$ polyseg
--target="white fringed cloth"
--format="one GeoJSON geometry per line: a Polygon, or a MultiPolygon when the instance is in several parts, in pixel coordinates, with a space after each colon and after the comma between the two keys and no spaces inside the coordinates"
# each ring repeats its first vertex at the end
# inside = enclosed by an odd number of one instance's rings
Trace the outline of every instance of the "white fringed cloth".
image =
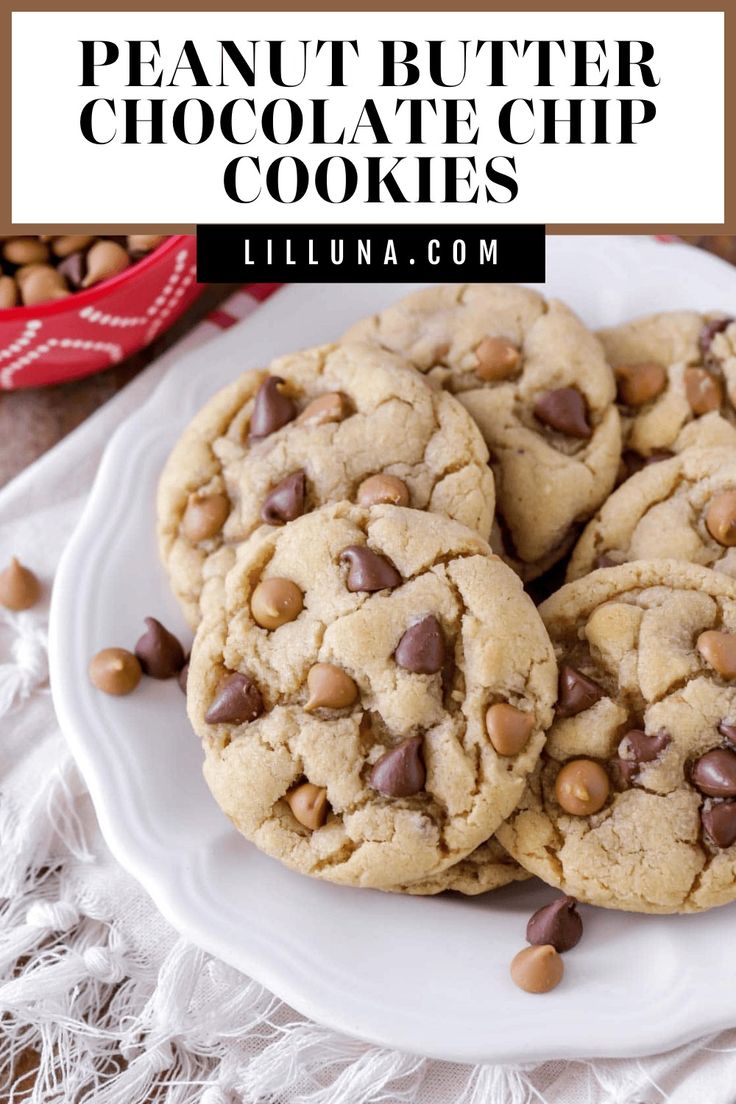
{"type": "MultiPolygon", "coordinates": [[[[539,1104],[732,1104],[736,1098],[736,1031],[645,1061],[550,1062],[536,1068],[470,1067],[427,1060],[367,1045],[310,1023],[261,986],[183,940],[158,913],[142,889],[118,865],[102,840],[91,802],[57,724],[48,687],[46,645],[48,602],[20,615],[0,611],[0,1082],[0,1101],[11,1100],[9,1070],[26,1047],[38,1052],[40,1064],[34,1087],[22,1098],[35,1104],[195,1104],[368,1104],[539,1104]]],[[[80,515],[107,439],[125,416],[139,406],[180,351],[206,343],[223,326],[257,308],[256,299],[241,291],[167,356],[144,373],[60,445],[0,493],[0,563],[14,553],[34,568],[49,588],[61,552],[80,515]]]]}

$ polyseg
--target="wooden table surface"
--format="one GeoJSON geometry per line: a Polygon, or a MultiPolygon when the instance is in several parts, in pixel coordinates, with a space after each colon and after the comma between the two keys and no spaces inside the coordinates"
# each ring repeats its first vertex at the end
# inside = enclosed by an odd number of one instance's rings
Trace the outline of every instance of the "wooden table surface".
{"type": "MultiPolygon", "coordinates": [[[[150,347],[112,369],[81,380],[46,388],[13,392],[0,392],[0,487],[63,437],[118,391],[148,364],[178,340],[205,315],[234,290],[234,285],[212,285],[176,325],[150,347]]],[[[736,264],[736,237],[722,236],[688,239],[736,264]]]]}

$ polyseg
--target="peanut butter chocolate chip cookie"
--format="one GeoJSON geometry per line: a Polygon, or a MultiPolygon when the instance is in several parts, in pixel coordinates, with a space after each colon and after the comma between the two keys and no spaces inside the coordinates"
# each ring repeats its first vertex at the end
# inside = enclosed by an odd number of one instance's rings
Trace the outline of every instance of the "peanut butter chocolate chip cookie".
{"type": "Polygon", "coordinates": [[[234,547],[262,525],[280,526],[326,503],[351,499],[364,505],[391,503],[447,515],[489,537],[494,509],[494,490],[486,446],[471,418],[451,396],[432,390],[401,358],[369,345],[323,346],[276,360],[267,371],[250,371],[215,396],[193,420],[171,454],[161,478],[158,498],[159,548],[175,592],[192,627],[199,622],[199,601],[205,569],[222,573],[230,564],[234,547]]]}
{"type": "Polygon", "coordinates": [[[269,854],[300,871],[340,883],[390,889],[437,878],[485,842],[515,806],[538,759],[551,718],[557,678],[552,649],[538,613],[514,574],[473,531],[441,516],[387,504],[368,508],[342,503],[325,507],[240,545],[227,578],[209,577],[202,593],[203,619],[194,642],[188,678],[188,711],[205,751],[205,777],[216,799],[242,833],[269,854]],[[513,753],[497,750],[487,725],[487,712],[502,703],[508,711],[495,732],[525,728],[526,738],[513,753]]]}
{"type": "Polygon", "coordinates": [[[652,560],[599,570],[564,587],[539,608],[554,644],[560,668],[558,708],[540,762],[518,807],[498,832],[500,841],[528,870],[580,900],[612,908],[657,913],[700,911],[736,899],[736,581],[711,569],[671,560],[652,560]]]}
{"type": "Polygon", "coordinates": [[[598,335],[616,377],[618,402],[622,417],[624,444],[621,476],[626,478],[648,462],[660,460],[691,446],[707,447],[736,444],[736,325],[726,316],[706,315],[691,311],[676,311],[655,314],[599,331],[598,335]]]}
{"type": "Polygon", "coordinates": [[[351,328],[345,340],[367,340],[405,356],[434,383],[454,393],[476,421],[490,450],[496,486],[499,527],[492,543],[526,580],[541,574],[562,557],[574,541],[579,524],[591,516],[613,488],[620,459],[621,441],[613,378],[598,341],[563,303],[545,300],[535,292],[514,285],[478,284],[426,288],[351,328]]]}
{"type": "Polygon", "coordinates": [[[527,880],[532,876],[513,859],[494,836],[473,851],[464,859],[432,878],[394,888],[398,891],[416,895],[433,895],[447,891],[453,891],[468,896],[476,896],[502,887],[517,881],[527,880]]]}
{"type": "Polygon", "coordinates": [[[568,569],[568,581],[581,577],[595,568],[662,556],[710,567],[736,577],[736,448],[709,449],[689,448],[669,460],[647,467],[627,480],[617,489],[587,526],[574,551],[568,569]]]}

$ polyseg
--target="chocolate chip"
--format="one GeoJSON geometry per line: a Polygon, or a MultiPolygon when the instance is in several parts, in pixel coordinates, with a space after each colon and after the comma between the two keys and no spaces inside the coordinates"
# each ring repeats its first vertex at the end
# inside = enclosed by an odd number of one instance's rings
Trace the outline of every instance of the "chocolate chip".
{"type": "Polygon", "coordinates": [[[706,357],[709,352],[712,342],[716,335],[724,331],[735,319],[728,317],[711,320],[704,325],[699,336],[699,343],[702,354],[706,357]]]}
{"type": "Polygon", "coordinates": [[[707,837],[715,846],[722,849],[730,847],[736,840],[736,801],[727,801],[711,805],[701,810],[701,823],[707,837]]]}
{"type": "Polygon", "coordinates": [[[619,744],[618,751],[619,758],[613,762],[613,766],[622,782],[629,784],[640,769],[641,764],[652,762],[657,759],[671,741],[671,735],[663,730],[650,734],[640,729],[633,729],[626,733],[619,744]]]}
{"type": "Polygon", "coordinates": [[[293,520],[303,514],[304,510],[306,487],[306,476],[304,471],[300,470],[289,475],[280,482],[272,489],[264,500],[261,509],[261,518],[266,524],[275,525],[280,525],[293,520]]]}
{"type": "Polygon", "coordinates": [[[718,731],[723,736],[729,744],[736,748],[736,724],[729,723],[723,720],[718,726],[718,731]]]}
{"type": "Polygon", "coordinates": [[[442,627],[434,615],[428,614],[405,631],[400,640],[394,654],[394,659],[399,666],[414,673],[435,674],[443,668],[445,656],[445,645],[442,627]]]}
{"type": "Polygon", "coordinates": [[[176,637],[172,634],[156,619],[151,616],[144,619],[147,629],[139,639],[135,647],[135,653],[145,674],[156,679],[168,679],[179,673],[186,661],[184,650],[176,637]]]}
{"type": "Polygon", "coordinates": [[[189,670],[189,661],[188,659],[182,668],[177,677],[178,684],[182,692],[186,695],[187,691],[187,687],[189,670]]]}
{"type": "Polygon", "coordinates": [[[294,419],[297,411],[294,401],[280,390],[285,381],[279,376],[269,376],[264,381],[257,392],[251,417],[249,435],[251,440],[258,440],[268,436],[294,419]]]}
{"type": "Polygon", "coordinates": [[[564,718],[573,716],[589,708],[606,695],[605,691],[595,682],[571,666],[564,664],[560,670],[557,715],[564,718]]]}
{"type": "Polygon", "coordinates": [[[562,953],[576,946],[583,934],[582,920],[577,910],[575,897],[563,896],[536,911],[529,920],[526,933],[527,941],[533,945],[552,945],[557,952],[562,953]]]}
{"type": "Polygon", "coordinates": [[[417,736],[407,738],[398,745],[385,753],[374,765],[370,774],[370,784],[378,791],[386,796],[395,797],[405,797],[415,794],[423,789],[426,781],[426,771],[422,755],[422,737],[417,736]]]}
{"type": "Polygon", "coordinates": [[[592,435],[592,429],[589,423],[587,404],[583,395],[576,388],[567,387],[548,391],[537,399],[534,408],[534,413],[538,420],[552,429],[571,437],[588,440],[592,435]]]}
{"type": "Polygon", "coordinates": [[[706,753],[693,763],[691,770],[691,781],[699,791],[709,796],[716,797],[736,797],[736,754],[733,750],[722,748],[716,748],[706,753]]]}
{"type": "Polygon", "coordinates": [[[262,714],[264,706],[260,691],[252,679],[245,675],[237,672],[224,678],[218,687],[216,695],[205,715],[205,721],[209,724],[240,724],[253,721],[262,714]]]}
{"type": "Polygon", "coordinates": [[[57,269],[66,279],[71,286],[75,290],[80,288],[84,279],[86,272],[85,256],[83,252],[78,251],[70,254],[58,265],[57,269]]]}
{"type": "Polygon", "coordinates": [[[340,562],[347,561],[349,565],[347,587],[350,592],[366,591],[371,592],[394,588],[402,584],[402,579],[395,567],[386,557],[374,552],[366,546],[354,545],[345,548],[340,554],[340,562]]]}

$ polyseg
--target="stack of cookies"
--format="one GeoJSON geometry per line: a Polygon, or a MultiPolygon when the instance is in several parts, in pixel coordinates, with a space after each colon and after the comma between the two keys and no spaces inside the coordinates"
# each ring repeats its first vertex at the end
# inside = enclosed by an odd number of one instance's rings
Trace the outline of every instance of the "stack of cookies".
{"type": "Polygon", "coordinates": [[[689,312],[660,315],[592,334],[566,306],[514,285],[429,287],[353,327],[338,343],[289,355],[244,375],[211,400],[182,435],[162,474],[158,504],[160,550],[173,588],[195,633],[187,680],[188,713],[204,748],[204,775],[217,802],[247,839],[296,870],[334,882],[418,894],[486,891],[533,874],[585,902],[644,912],[698,911],[736,897],[736,322],[689,312]]]}

